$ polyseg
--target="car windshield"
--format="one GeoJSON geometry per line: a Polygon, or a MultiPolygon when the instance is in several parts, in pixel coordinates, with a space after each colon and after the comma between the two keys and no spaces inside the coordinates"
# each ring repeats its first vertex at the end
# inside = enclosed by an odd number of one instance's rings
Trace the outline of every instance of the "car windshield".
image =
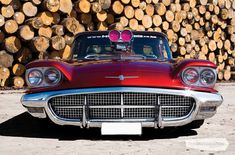
{"type": "Polygon", "coordinates": [[[124,44],[115,44],[115,48],[113,48],[114,46],[112,42],[111,43],[108,37],[108,34],[103,34],[95,33],[97,34],[92,34],[86,33],[88,34],[81,35],[76,38],[75,43],[73,57],[75,59],[113,59],[117,58],[130,59],[169,59],[172,57],[171,56],[167,40],[162,36],[161,35],[151,34],[134,34],[132,40],[128,46],[124,44]]]}

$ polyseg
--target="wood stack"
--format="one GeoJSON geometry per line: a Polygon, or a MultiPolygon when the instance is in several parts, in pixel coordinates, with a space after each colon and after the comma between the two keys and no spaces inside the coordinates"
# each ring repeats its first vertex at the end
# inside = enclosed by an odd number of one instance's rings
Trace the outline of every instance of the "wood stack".
{"type": "Polygon", "coordinates": [[[140,31],[154,31],[163,32],[167,34],[173,55],[180,58],[205,59],[209,60],[218,65],[218,80],[229,80],[234,77],[232,69],[235,63],[235,0],[112,0],[29,0],[0,0],[0,82],[1,86],[14,86],[20,88],[25,85],[24,79],[25,65],[32,60],[49,58],[56,59],[68,59],[71,55],[71,45],[75,35],[83,31],[102,30],[116,29],[120,30],[125,29],[130,29],[140,31]]]}

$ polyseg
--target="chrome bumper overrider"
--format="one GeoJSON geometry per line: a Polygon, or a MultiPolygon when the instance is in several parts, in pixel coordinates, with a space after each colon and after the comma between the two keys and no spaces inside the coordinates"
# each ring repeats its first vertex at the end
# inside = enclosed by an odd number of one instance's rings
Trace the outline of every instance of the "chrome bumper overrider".
{"type": "MultiPolygon", "coordinates": [[[[54,123],[61,125],[75,125],[83,127],[101,127],[103,120],[95,120],[89,121],[89,118],[86,118],[85,109],[85,105],[84,107],[83,120],[72,120],[68,119],[60,118],[53,113],[50,108],[48,104],[49,99],[56,96],[72,95],[77,94],[103,93],[112,92],[136,92],[153,93],[162,94],[177,95],[188,96],[194,98],[196,102],[196,104],[192,112],[186,118],[173,120],[165,120],[161,119],[161,114],[159,114],[159,118],[155,121],[149,120],[141,120],[142,126],[145,127],[161,127],[159,128],[170,126],[181,126],[189,123],[195,120],[205,119],[213,116],[216,112],[216,108],[222,104],[223,100],[221,95],[217,93],[210,93],[187,90],[163,89],[153,88],[131,87],[110,87],[106,88],[98,88],[78,89],[74,89],[53,91],[30,94],[24,95],[21,99],[22,104],[27,108],[29,113],[34,117],[45,118],[48,116],[54,123]]],[[[120,121],[126,121],[124,120],[120,120],[120,121]]]]}

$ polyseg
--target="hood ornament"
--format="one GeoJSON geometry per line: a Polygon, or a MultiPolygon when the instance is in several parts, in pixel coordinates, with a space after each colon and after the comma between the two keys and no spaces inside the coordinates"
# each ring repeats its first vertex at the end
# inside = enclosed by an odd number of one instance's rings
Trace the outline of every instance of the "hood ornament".
{"type": "Polygon", "coordinates": [[[122,81],[126,79],[139,78],[138,76],[128,76],[121,75],[117,76],[105,76],[105,78],[114,79],[118,79],[122,81]]]}

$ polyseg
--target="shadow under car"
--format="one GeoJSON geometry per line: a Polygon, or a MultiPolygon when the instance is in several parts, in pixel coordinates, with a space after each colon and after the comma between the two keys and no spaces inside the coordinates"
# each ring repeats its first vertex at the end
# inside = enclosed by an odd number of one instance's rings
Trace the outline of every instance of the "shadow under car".
{"type": "Polygon", "coordinates": [[[145,140],[175,138],[182,136],[192,136],[197,135],[197,132],[186,127],[168,128],[161,129],[147,128],[143,128],[142,135],[140,136],[126,136],[128,135],[122,136],[102,136],[101,133],[100,128],[96,128],[82,129],[77,126],[60,126],[53,123],[48,119],[38,119],[31,116],[26,112],[18,115],[0,124],[0,135],[3,136],[21,137],[40,138],[53,138],[61,140],[77,140],[81,139],[86,140],[139,140],[137,141],[145,140]]]}

